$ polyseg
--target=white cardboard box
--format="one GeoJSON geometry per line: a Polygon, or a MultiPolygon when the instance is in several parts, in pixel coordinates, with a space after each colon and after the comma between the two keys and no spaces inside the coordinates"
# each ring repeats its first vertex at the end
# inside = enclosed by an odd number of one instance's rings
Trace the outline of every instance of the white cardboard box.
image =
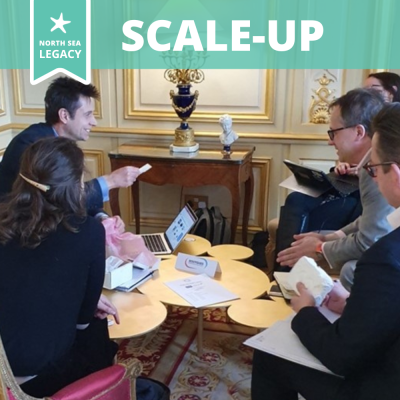
{"type": "Polygon", "coordinates": [[[113,289],[132,279],[133,277],[133,270],[132,263],[127,263],[111,271],[106,273],[105,276],[103,287],[107,289],[113,289]]]}

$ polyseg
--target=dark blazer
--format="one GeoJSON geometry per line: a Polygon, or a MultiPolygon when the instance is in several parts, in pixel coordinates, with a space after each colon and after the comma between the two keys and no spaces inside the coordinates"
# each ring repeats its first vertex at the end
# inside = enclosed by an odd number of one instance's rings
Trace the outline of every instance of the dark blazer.
{"type": "Polygon", "coordinates": [[[399,228],[382,238],[366,251],[357,264],[353,287],[342,316],[333,324],[329,323],[315,307],[304,307],[293,319],[292,328],[306,348],[333,372],[346,378],[346,383],[359,392],[358,398],[365,400],[400,399],[400,232],[399,228]]]}
{"type": "MultiPolygon", "coordinates": [[[[12,139],[7,148],[0,163],[0,198],[9,193],[18,174],[22,155],[25,149],[38,140],[45,138],[54,138],[55,134],[53,129],[50,125],[43,123],[38,123],[30,126],[12,139]]],[[[87,210],[89,215],[95,215],[102,210],[103,204],[103,198],[100,186],[97,180],[93,179],[86,184],[87,201],[86,202],[87,210]]]]}

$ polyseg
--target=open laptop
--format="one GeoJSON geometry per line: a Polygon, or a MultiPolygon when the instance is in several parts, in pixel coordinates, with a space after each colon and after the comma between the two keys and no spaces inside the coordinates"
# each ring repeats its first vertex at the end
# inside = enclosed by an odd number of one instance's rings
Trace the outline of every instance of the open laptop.
{"type": "Polygon", "coordinates": [[[174,220],[164,233],[144,234],[140,235],[143,239],[147,248],[155,255],[164,255],[173,253],[185,236],[193,226],[197,220],[197,216],[187,203],[183,209],[182,209],[174,220]]]}
{"type": "Polygon", "coordinates": [[[292,162],[288,160],[283,160],[284,164],[288,167],[295,177],[298,183],[298,184],[321,190],[321,194],[333,189],[337,191],[341,195],[347,196],[348,195],[359,189],[359,181],[357,176],[351,175],[339,175],[333,172],[327,174],[323,171],[292,162]]]}

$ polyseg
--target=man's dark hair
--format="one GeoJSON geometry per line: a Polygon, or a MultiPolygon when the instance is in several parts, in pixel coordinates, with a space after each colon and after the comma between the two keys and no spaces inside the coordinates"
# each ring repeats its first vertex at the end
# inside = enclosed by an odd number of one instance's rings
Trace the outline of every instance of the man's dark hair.
{"type": "Polygon", "coordinates": [[[354,89],[332,102],[329,107],[331,109],[339,105],[341,117],[345,126],[355,126],[360,124],[363,125],[368,136],[372,139],[373,133],[371,123],[374,116],[378,113],[385,103],[381,95],[376,90],[370,89],[354,89]]]}
{"type": "MultiPolygon", "coordinates": [[[[378,134],[378,140],[377,153],[381,162],[394,161],[392,162],[400,163],[400,103],[387,103],[375,117],[372,124],[374,132],[378,134]]],[[[382,166],[384,171],[387,172],[390,166],[382,166]]]]}
{"type": "Polygon", "coordinates": [[[99,93],[95,86],[91,84],[87,85],[68,77],[61,77],[53,80],[46,92],[45,99],[45,117],[46,123],[52,125],[60,121],[58,113],[61,108],[65,108],[73,119],[76,111],[81,105],[79,101],[81,96],[89,98],[99,99],[99,93]]]}
{"type": "Polygon", "coordinates": [[[376,73],[372,73],[367,76],[369,77],[373,77],[379,80],[383,88],[387,91],[392,94],[393,98],[392,101],[395,102],[400,102],[400,77],[398,74],[390,72],[380,72],[376,73]]]}

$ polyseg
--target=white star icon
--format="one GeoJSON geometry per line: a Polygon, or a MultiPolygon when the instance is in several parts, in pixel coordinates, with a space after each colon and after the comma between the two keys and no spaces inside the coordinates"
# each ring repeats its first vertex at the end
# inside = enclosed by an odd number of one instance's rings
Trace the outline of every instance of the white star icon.
{"type": "Polygon", "coordinates": [[[72,21],[64,21],[63,18],[63,13],[61,13],[59,19],[57,20],[51,17],[51,19],[55,24],[53,28],[52,27],[51,32],[58,28],[62,30],[65,34],[66,32],[64,26],[66,24],[68,24],[72,21]]]}

